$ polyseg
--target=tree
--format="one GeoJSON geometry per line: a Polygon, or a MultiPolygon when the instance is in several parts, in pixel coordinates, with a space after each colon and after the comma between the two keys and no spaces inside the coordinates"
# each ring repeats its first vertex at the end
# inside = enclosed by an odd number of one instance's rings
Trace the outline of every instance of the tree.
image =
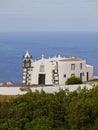
{"type": "Polygon", "coordinates": [[[68,78],[65,84],[68,85],[78,84],[82,84],[82,79],[78,77],[73,76],[69,78],[68,78]]]}

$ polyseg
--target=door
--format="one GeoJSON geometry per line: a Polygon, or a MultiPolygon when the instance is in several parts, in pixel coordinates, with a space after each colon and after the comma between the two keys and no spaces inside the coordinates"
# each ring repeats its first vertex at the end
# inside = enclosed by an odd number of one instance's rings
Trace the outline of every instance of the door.
{"type": "Polygon", "coordinates": [[[87,72],[87,82],[89,79],[89,72],[87,72]]]}
{"type": "Polygon", "coordinates": [[[39,85],[45,85],[45,74],[39,74],[39,82],[38,80],[39,85]]]}

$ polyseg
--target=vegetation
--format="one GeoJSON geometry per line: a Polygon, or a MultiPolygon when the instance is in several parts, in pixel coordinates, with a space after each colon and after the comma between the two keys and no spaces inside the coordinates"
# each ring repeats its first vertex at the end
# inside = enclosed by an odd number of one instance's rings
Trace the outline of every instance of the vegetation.
{"type": "Polygon", "coordinates": [[[37,91],[33,93],[34,92],[29,91],[27,94],[13,98],[12,97],[8,100],[4,100],[0,101],[0,129],[5,130],[5,129],[10,130],[97,130],[98,128],[98,86],[96,86],[90,90],[86,89],[86,87],[84,87],[84,89],[79,88],[75,91],[74,92],[70,92],[67,90],[61,90],[58,92],[54,94],[47,94],[43,91],[39,92],[37,91]]]}
{"type": "Polygon", "coordinates": [[[78,77],[73,76],[69,78],[68,78],[66,82],[66,86],[67,85],[80,84],[82,84],[82,79],[78,77]]]}

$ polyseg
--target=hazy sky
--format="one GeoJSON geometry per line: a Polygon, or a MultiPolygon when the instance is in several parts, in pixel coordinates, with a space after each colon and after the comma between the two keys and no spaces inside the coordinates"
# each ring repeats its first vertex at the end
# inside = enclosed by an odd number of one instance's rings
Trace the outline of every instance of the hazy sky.
{"type": "Polygon", "coordinates": [[[0,31],[98,31],[98,0],[0,0],[0,31]]]}

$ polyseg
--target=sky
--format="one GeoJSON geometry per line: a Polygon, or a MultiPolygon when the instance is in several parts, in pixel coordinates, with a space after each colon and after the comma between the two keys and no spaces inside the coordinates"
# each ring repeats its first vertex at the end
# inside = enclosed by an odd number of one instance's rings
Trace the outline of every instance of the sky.
{"type": "Polygon", "coordinates": [[[0,0],[0,32],[20,31],[44,31],[98,31],[98,0],[0,0]]]}

